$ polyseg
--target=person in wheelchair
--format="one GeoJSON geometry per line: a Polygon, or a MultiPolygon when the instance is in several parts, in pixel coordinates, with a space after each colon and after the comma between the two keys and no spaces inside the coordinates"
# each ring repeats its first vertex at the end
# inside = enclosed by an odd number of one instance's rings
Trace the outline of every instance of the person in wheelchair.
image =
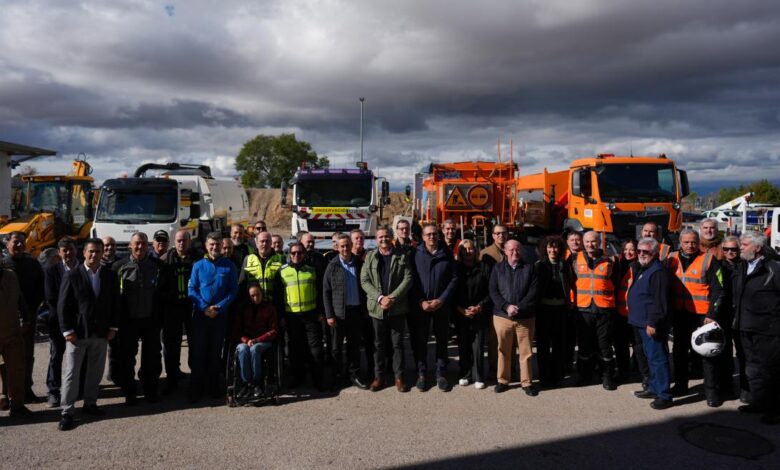
{"type": "Polygon", "coordinates": [[[263,395],[262,385],[263,381],[263,353],[272,347],[278,333],[278,315],[273,304],[264,300],[264,291],[258,283],[250,283],[248,287],[249,302],[241,309],[234,324],[234,337],[240,341],[236,348],[236,353],[239,362],[238,367],[243,385],[237,392],[239,398],[258,397],[263,395]]]}

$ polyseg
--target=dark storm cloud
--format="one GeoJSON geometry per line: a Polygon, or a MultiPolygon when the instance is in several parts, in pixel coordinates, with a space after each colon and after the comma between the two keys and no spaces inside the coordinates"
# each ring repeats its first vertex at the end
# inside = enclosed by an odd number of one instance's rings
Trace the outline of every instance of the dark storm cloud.
{"type": "Polygon", "coordinates": [[[780,76],[780,2],[763,0],[740,2],[713,0],[634,2],[611,0],[552,1],[422,2],[412,0],[351,2],[332,0],[313,2],[208,2],[195,0],[180,4],[9,1],[0,22],[0,71],[0,125],[5,137],[71,152],[86,151],[117,167],[124,159],[229,157],[257,133],[293,132],[339,163],[351,163],[358,152],[358,96],[366,96],[364,133],[370,164],[391,169],[402,179],[426,161],[487,159],[496,157],[496,138],[515,141],[515,159],[524,169],[565,166],[570,159],[599,152],[669,154],[691,169],[693,178],[716,179],[724,168],[743,173],[756,165],[778,176],[780,76]]]}

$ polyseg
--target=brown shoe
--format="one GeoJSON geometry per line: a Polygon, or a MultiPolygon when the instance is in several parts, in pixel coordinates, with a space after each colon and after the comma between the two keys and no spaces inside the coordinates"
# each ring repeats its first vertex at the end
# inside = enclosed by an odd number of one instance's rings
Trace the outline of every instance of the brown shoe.
{"type": "Polygon", "coordinates": [[[370,390],[375,392],[381,390],[384,386],[384,381],[380,378],[375,378],[371,384],[370,386],[370,390]]]}
{"type": "Polygon", "coordinates": [[[403,379],[401,378],[396,378],[395,381],[395,386],[399,392],[403,392],[401,393],[407,392],[407,388],[405,383],[403,379]]]}

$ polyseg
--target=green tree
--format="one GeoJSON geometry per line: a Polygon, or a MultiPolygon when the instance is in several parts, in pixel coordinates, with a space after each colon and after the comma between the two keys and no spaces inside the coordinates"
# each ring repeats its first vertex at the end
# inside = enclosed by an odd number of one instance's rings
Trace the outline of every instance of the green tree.
{"type": "Polygon", "coordinates": [[[718,194],[718,200],[721,204],[737,198],[748,192],[753,192],[754,196],[751,202],[764,203],[776,203],[780,202],[780,189],[765,178],[747,185],[741,185],[738,187],[731,187],[721,188],[718,194]]]}
{"type": "Polygon", "coordinates": [[[244,144],[236,159],[235,167],[240,172],[242,184],[247,187],[279,187],[282,181],[289,179],[303,161],[315,168],[325,168],[329,166],[329,161],[327,157],[318,157],[308,142],[297,140],[294,134],[282,134],[278,136],[259,135],[244,144]]]}

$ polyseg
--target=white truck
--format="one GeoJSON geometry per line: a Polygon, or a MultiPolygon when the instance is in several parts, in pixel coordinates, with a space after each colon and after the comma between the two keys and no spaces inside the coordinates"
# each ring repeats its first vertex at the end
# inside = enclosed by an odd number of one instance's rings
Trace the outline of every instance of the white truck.
{"type": "Polygon", "coordinates": [[[213,179],[210,167],[175,163],[161,164],[150,163],[138,167],[133,178],[119,178],[106,180],[101,187],[92,232],[93,237],[111,236],[117,241],[117,251],[126,251],[132,234],[138,231],[146,233],[150,239],[157,230],[165,230],[171,239],[179,228],[186,227],[195,241],[204,242],[207,234],[212,231],[229,232],[230,225],[234,223],[248,224],[249,204],[247,194],[240,182],[230,179],[213,179]],[[146,172],[152,170],[164,170],[158,177],[147,177],[146,172]]]}
{"type": "Polygon", "coordinates": [[[354,229],[361,229],[369,237],[375,237],[377,227],[383,216],[383,208],[390,203],[389,192],[389,183],[369,170],[365,162],[359,162],[355,169],[313,169],[303,165],[297,170],[289,182],[292,187],[292,203],[287,205],[288,182],[283,182],[281,189],[281,207],[290,207],[292,212],[291,229],[291,236],[295,238],[300,231],[306,231],[318,238],[330,238],[334,232],[348,232],[354,229]]]}

